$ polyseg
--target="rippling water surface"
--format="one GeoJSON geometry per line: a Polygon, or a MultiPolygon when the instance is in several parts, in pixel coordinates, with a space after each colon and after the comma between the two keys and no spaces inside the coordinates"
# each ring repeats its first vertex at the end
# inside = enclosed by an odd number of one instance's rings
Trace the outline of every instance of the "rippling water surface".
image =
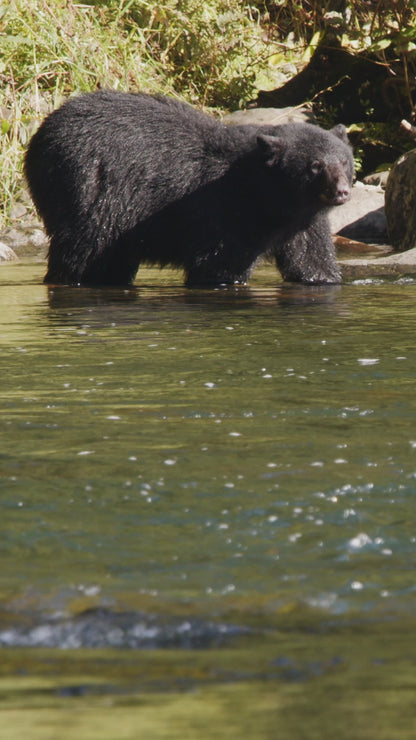
{"type": "Polygon", "coordinates": [[[415,350],[416,282],[362,282],[331,288],[278,285],[273,269],[260,269],[250,288],[209,291],[186,291],[175,273],[143,272],[134,290],[48,289],[41,284],[43,265],[3,265],[0,272],[1,447],[0,452],[0,644],[3,656],[0,685],[8,738],[241,738],[386,738],[414,736],[416,491],[415,350]]]}

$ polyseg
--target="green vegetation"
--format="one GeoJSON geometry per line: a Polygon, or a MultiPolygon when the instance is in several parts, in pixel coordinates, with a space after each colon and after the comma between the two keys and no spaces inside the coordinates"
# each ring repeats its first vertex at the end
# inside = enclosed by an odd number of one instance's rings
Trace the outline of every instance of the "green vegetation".
{"type": "Polygon", "coordinates": [[[71,0],[11,0],[0,9],[0,118],[2,145],[0,160],[0,201],[3,219],[21,183],[20,173],[23,148],[38,121],[69,94],[104,87],[135,90],[158,91],[182,96],[192,102],[211,107],[228,105],[236,107],[254,95],[255,63],[260,52],[261,40],[259,13],[242,1],[214,0],[202,3],[198,0],[168,0],[158,3],[141,0],[110,0],[106,2],[76,3],[71,0]]]}
{"type": "Polygon", "coordinates": [[[208,108],[236,109],[256,97],[259,87],[276,88],[288,77],[280,72],[284,63],[291,62],[291,74],[308,62],[319,44],[332,33],[351,54],[364,50],[376,56],[412,110],[416,70],[416,43],[415,0],[388,0],[384,2],[329,0],[325,2],[287,0],[159,0],[88,0],[79,3],[72,0],[9,0],[0,6],[0,228],[21,185],[22,152],[32,131],[45,114],[71,93],[103,87],[169,93],[208,108]]]}

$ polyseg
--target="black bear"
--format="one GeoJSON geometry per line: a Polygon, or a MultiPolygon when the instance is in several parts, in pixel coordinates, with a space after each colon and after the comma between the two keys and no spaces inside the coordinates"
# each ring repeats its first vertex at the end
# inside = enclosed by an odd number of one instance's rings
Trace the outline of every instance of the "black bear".
{"type": "Polygon", "coordinates": [[[70,98],[63,106],[49,115],[32,138],[25,159],[25,172],[31,194],[50,238],[48,269],[44,282],[51,284],[118,285],[131,284],[141,263],[184,268],[187,285],[211,285],[245,283],[260,255],[273,255],[284,279],[306,283],[334,283],[341,282],[327,217],[328,206],[341,204],[349,198],[353,172],[353,157],[343,125],[328,131],[305,123],[273,126],[228,126],[182,102],[166,97],[108,91],[99,91],[70,98]]]}

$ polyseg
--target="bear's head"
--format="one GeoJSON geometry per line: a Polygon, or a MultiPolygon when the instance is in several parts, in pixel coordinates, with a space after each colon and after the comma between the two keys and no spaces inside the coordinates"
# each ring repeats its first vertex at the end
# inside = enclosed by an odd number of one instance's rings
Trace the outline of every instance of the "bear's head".
{"type": "Polygon", "coordinates": [[[316,205],[336,206],[345,203],[350,197],[354,170],[352,153],[345,127],[340,124],[328,131],[312,125],[299,123],[276,126],[271,133],[258,132],[257,142],[262,152],[267,167],[276,180],[287,189],[286,194],[293,205],[306,207],[316,205]]]}

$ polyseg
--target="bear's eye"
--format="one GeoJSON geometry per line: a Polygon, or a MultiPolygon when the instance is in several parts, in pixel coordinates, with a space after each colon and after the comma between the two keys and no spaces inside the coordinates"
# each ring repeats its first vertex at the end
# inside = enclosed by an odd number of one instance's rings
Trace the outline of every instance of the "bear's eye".
{"type": "Polygon", "coordinates": [[[323,169],[323,163],[320,161],[316,160],[311,163],[311,170],[312,174],[317,175],[321,173],[323,169]]]}

